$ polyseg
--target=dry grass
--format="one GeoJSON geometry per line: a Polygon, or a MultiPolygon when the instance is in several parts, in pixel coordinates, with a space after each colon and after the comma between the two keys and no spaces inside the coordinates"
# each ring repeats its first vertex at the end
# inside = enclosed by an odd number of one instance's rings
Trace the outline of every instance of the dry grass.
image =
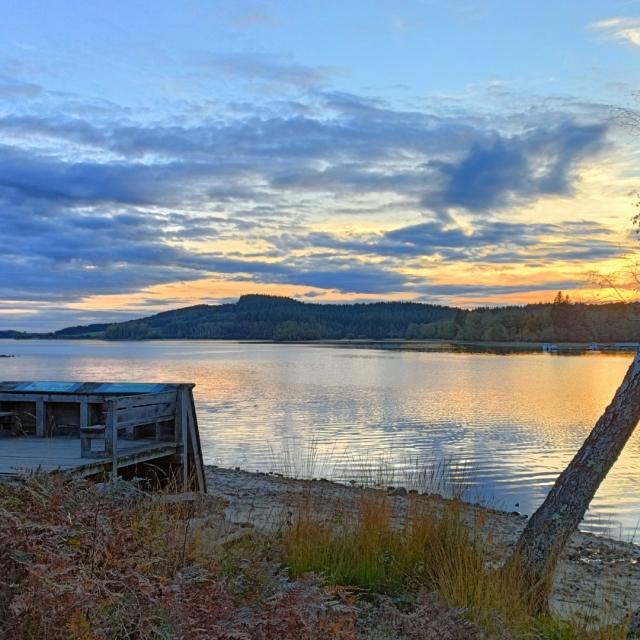
{"type": "Polygon", "coordinates": [[[482,519],[470,527],[463,520],[460,500],[452,500],[447,508],[436,511],[416,495],[407,497],[407,509],[398,514],[397,505],[385,492],[362,489],[356,502],[333,503],[330,514],[309,495],[301,504],[290,526],[279,536],[268,538],[225,522],[221,502],[204,497],[193,502],[172,501],[169,496],[145,495],[123,482],[124,491],[101,491],[87,482],[69,482],[49,476],[35,476],[16,486],[0,485],[0,637],[4,640],[200,639],[237,640],[477,640],[484,638],[531,640],[623,640],[625,633],[621,626],[586,627],[583,622],[534,617],[517,571],[491,571],[482,519]]]}
{"type": "Polygon", "coordinates": [[[311,578],[289,582],[272,559],[270,542],[249,536],[235,537],[220,517],[221,504],[209,499],[175,504],[139,493],[100,492],[89,483],[71,482],[49,476],[36,476],[17,486],[0,485],[0,638],[8,640],[188,639],[313,640],[328,637],[350,640],[356,637],[353,632],[355,613],[311,578]],[[336,630],[330,637],[325,633],[328,628],[336,630]]]}
{"type": "Polygon", "coordinates": [[[328,584],[355,586],[370,597],[385,594],[392,596],[418,594],[425,589],[438,594],[450,609],[463,611],[466,618],[478,624],[490,637],[559,640],[621,640],[627,636],[625,626],[604,624],[599,628],[580,620],[560,621],[552,617],[537,617],[531,614],[535,607],[524,587],[525,582],[517,567],[492,569],[481,519],[471,528],[462,521],[460,500],[453,499],[445,510],[436,511],[418,497],[409,497],[409,506],[402,524],[398,526],[389,496],[383,492],[364,490],[357,511],[339,513],[328,522],[325,512],[319,516],[312,503],[306,503],[301,507],[291,528],[284,536],[285,559],[295,577],[311,571],[323,576],[328,584]]]}

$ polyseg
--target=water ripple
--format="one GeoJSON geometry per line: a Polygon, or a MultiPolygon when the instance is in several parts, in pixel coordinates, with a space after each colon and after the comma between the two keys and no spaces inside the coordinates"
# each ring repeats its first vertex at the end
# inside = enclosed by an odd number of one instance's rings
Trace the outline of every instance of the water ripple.
{"type": "MultiPolygon", "coordinates": [[[[2,342],[0,351],[19,356],[2,362],[2,379],[142,380],[193,381],[206,462],[266,471],[287,463],[290,470],[348,479],[367,474],[395,481],[419,468],[454,459],[464,466],[470,497],[500,507],[530,514],[540,504],[558,474],[574,454],[609,401],[624,374],[629,359],[606,354],[565,357],[541,354],[405,353],[279,345],[245,345],[234,343],[168,341],[135,343],[52,341],[2,342]]],[[[582,528],[628,538],[635,534],[640,518],[640,434],[635,434],[596,496],[582,528]]]]}

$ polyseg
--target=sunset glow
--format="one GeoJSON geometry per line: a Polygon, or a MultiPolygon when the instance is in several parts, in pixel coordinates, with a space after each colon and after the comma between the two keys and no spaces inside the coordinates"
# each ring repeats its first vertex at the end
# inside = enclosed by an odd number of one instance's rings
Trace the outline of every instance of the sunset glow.
{"type": "Polygon", "coordinates": [[[0,329],[52,329],[73,324],[120,320],[187,305],[229,301],[249,292],[285,295],[308,301],[412,300],[466,306],[550,301],[559,288],[581,302],[600,301],[611,295],[594,280],[593,273],[620,273],[621,293],[630,300],[636,294],[623,276],[638,247],[631,221],[639,185],[638,134],[627,127],[622,111],[638,107],[633,94],[640,86],[639,17],[630,14],[633,3],[567,2],[525,7],[520,3],[480,2],[435,3],[413,1],[405,3],[157,2],[150,12],[137,3],[86,3],[61,12],[62,2],[24,2],[10,6],[0,40],[0,329]]]}

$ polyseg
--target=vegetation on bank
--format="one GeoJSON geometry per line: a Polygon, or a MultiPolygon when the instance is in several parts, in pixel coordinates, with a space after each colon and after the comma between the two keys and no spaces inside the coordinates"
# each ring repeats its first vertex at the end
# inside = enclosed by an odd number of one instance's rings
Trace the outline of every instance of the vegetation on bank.
{"type": "Polygon", "coordinates": [[[552,303],[467,310],[451,307],[409,302],[388,302],[361,304],[317,304],[303,303],[290,298],[258,295],[244,295],[234,304],[200,305],[161,313],[142,319],[125,322],[71,327],[49,334],[0,332],[0,337],[11,338],[47,337],[52,338],[163,339],[242,339],[288,341],[360,339],[382,340],[389,339],[433,339],[470,341],[575,342],[615,342],[640,341],[640,303],[587,304],[573,303],[559,292],[552,303]]]}
{"type": "Polygon", "coordinates": [[[319,511],[306,495],[275,534],[269,536],[245,529],[228,531],[221,502],[204,496],[192,503],[145,494],[123,483],[125,490],[105,491],[91,484],[50,476],[35,476],[20,485],[0,485],[0,638],[52,640],[144,639],[291,640],[480,640],[615,640],[625,638],[625,625],[593,624],[535,615],[517,572],[495,569],[484,542],[482,521],[471,528],[461,520],[458,500],[443,512],[432,511],[415,501],[401,526],[394,525],[388,495],[378,491],[362,491],[357,513],[349,515],[336,503],[331,520],[317,518],[319,511]]]}

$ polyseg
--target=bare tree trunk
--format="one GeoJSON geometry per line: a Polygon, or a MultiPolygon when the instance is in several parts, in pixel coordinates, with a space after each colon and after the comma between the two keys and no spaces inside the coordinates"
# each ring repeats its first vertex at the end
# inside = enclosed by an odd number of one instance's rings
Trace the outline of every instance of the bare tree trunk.
{"type": "Polygon", "coordinates": [[[532,590],[534,608],[541,612],[548,607],[548,597],[554,570],[560,554],[572,533],[576,530],[598,488],[626,444],[640,418],[640,353],[629,368],[613,399],[572,461],[561,474],[544,502],[529,521],[517,544],[512,561],[520,564],[524,572],[527,587],[532,590]]]}

